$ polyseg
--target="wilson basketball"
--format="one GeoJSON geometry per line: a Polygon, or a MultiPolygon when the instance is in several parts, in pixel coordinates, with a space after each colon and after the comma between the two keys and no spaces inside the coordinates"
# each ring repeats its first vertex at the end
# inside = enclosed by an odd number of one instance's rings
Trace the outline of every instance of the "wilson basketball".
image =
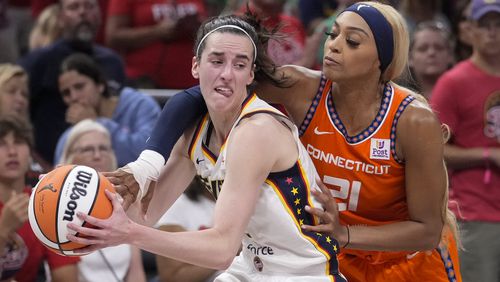
{"type": "Polygon", "coordinates": [[[66,236],[69,232],[75,233],[67,229],[67,224],[72,223],[82,226],[91,227],[89,223],[84,222],[76,216],[78,211],[102,219],[108,218],[112,213],[112,205],[105,193],[106,188],[114,193],[115,191],[111,183],[94,169],[86,166],[78,165],[66,165],[57,168],[48,173],[40,180],[31,193],[29,205],[29,221],[32,229],[39,240],[50,249],[60,254],[68,256],[73,256],[84,255],[74,253],[75,250],[86,246],[69,241],[66,236]]]}

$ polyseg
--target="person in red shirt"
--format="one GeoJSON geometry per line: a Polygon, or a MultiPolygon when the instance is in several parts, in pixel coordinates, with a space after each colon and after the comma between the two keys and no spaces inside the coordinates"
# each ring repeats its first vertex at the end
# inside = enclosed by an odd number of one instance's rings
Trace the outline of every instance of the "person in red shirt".
{"type": "Polygon", "coordinates": [[[247,9],[247,3],[250,11],[260,18],[264,27],[271,29],[279,27],[279,33],[283,36],[279,38],[271,38],[267,44],[267,52],[270,58],[279,66],[289,64],[296,64],[308,67],[313,65],[313,61],[303,57],[308,54],[305,53],[306,39],[306,32],[299,19],[293,16],[285,14],[283,10],[286,1],[282,0],[250,0],[240,7],[240,13],[244,13],[247,9]]]}
{"type": "Polygon", "coordinates": [[[451,172],[450,185],[450,198],[459,205],[455,207],[455,212],[464,231],[463,240],[465,251],[460,257],[463,271],[464,281],[500,281],[500,274],[498,270],[500,263],[500,243],[497,239],[500,234],[500,90],[500,1],[473,0],[471,4],[471,27],[470,31],[473,53],[470,58],[458,64],[452,69],[442,75],[434,88],[431,98],[431,104],[441,121],[451,128],[451,142],[445,146],[445,159],[451,172]]]}
{"type": "Polygon", "coordinates": [[[195,85],[196,81],[191,75],[191,61],[193,54],[192,47],[194,43],[194,35],[201,22],[205,17],[204,0],[180,0],[176,1],[154,0],[147,1],[141,0],[110,0],[108,15],[108,21],[106,25],[106,41],[109,46],[122,52],[125,60],[127,77],[131,80],[134,86],[142,88],[185,88],[195,85]]]}
{"type": "Polygon", "coordinates": [[[25,175],[28,170],[31,156],[30,152],[32,147],[32,133],[27,121],[12,117],[2,117],[0,121],[0,280],[24,282],[35,281],[40,265],[45,259],[48,263],[51,273],[52,281],[57,282],[77,281],[77,272],[76,263],[80,261],[78,257],[63,257],[49,250],[37,239],[28,222],[28,205],[30,189],[25,182],[25,175]]]}

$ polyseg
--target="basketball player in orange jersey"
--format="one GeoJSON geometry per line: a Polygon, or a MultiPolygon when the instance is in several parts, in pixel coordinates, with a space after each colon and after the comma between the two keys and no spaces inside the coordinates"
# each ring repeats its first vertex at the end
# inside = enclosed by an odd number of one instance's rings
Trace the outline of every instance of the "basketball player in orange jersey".
{"type": "MultiPolygon", "coordinates": [[[[340,256],[340,269],[349,281],[461,281],[453,235],[455,228],[454,219],[447,209],[447,178],[443,158],[443,138],[439,123],[426,103],[417,99],[419,95],[401,87],[392,81],[400,75],[407,64],[409,40],[404,20],[398,12],[390,6],[373,2],[362,2],[351,6],[341,13],[332,27],[325,45],[323,73],[294,66],[285,66],[278,69],[278,77],[284,76],[291,87],[279,88],[261,81],[256,92],[264,99],[270,102],[283,104],[296,124],[300,125],[301,140],[312,157],[322,181],[330,188],[329,193],[317,194],[319,200],[327,207],[326,212],[310,208],[310,212],[322,218],[324,224],[317,226],[303,226],[305,230],[331,233],[344,248],[340,256]]],[[[136,169],[147,160],[162,163],[160,154],[151,150],[144,152],[138,160],[112,175],[118,186],[134,189],[127,168],[144,187],[145,179],[154,179],[153,169],[136,169]]],[[[135,198],[134,191],[120,189],[125,198],[135,198]]],[[[169,123],[159,120],[162,127],[169,123]]],[[[195,97],[191,90],[187,94],[195,97]]]]}
{"type": "Polygon", "coordinates": [[[352,5],[338,16],[325,43],[323,73],[292,67],[284,67],[285,74],[294,82],[293,90],[285,89],[278,94],[275,88],[258,92],[266,100],[283,104],[300,128],[301,140],[311,156],[321,178],[337,201],[338,207],[328,194],[317,195],[324,206],[329,207],[328,213],[315,209],[310,212],[322,217],[324,224],[319,226],[303,226],[307,230],[331,233],[345,244],[339,261],[341,270],[349,281],[460,281],[456,248],[447,239],[438,249],[438,244],[447,230],[455,230],[454,219],[447,211],[447,178],[443,158],[443,140],[440,124],[427,104],[415,98],[420,96],[401,87],[392,81],[400,75],[407,64],[409,39],[403,18],[391,6],[370,2],[352,5]]]}

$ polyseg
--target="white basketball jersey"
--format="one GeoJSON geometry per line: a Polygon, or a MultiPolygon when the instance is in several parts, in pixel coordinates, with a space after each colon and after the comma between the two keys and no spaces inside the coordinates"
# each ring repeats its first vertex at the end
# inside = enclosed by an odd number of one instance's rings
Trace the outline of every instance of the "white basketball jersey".
{"type": "MultiPolygon", "coordinates": [[[[285,171],[270,173],[262,187],[262,191],[258,200],[254,213],[249,222],[242,243],[242,251],[225,273],[218,277],[215,281],[346,281],[338,271],[337,253],[339,249],[337,241],[333,238],[323,234],[304,231],[299,227],[303,224],[315,225],[318,220],[305,211],[305,204],[315,208],[320,206],[313,198],[310,192],[313,187],[318,187],[315,182],[316,172],[311,160],[298,138],[298,131],[294,124],[283,114],[253,94],[246,99],[241,112],[233,127],[237,126],[242,119],[257,113],[268,113],[274,116],[292,130],[299,150],[299,157],[295,165],[285,171]]],[[[225,174],[225,160],[227,152],[225,144],[223,145],[218,156],[208,149],[208,144],[213,127],[207,114],[200,122],[195,132],[189,148],[189,154],[196,167],[197,173],[211,193],[217,198],[223,183],[225,174]]],[[[230,132],[225,143],[232,137],[230,132]]]]}

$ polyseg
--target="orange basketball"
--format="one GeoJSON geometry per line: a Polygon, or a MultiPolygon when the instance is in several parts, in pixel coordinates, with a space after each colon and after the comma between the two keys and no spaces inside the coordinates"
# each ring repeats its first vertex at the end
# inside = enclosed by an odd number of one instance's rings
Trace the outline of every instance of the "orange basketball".
{"type": "Polygon", "coordinates": [[[75,215],[79,211],[97,218],[106,219],[112,214],[112,205],[105,193],[106,189],[115,193],[112,183],[94,169],[83,165],[66,165],[57,168],[46,174],[37,184],[31,194],[29,205],[29,221],[32,229],[39,240],[50,249],[60,254],[68,256],[72,256],[83,255],[72,252],[75,250],[86,246],[69,241],[65,236],[69,233],[75,233],[67,229],[67,224],[72,223],[82,226],[90,227],[90,224],[84,222],[75,215]]]}

